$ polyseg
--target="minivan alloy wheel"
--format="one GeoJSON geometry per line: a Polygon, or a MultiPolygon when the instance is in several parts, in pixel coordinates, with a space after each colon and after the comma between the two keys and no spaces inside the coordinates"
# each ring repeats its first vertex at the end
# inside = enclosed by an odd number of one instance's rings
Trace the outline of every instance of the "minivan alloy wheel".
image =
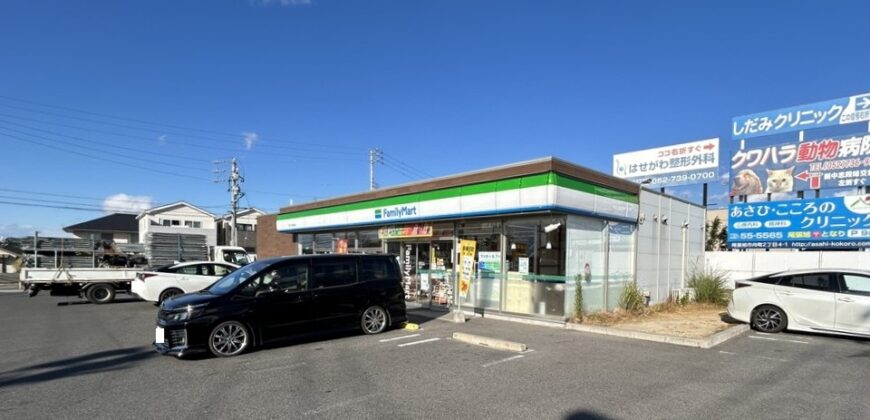
{"type": "Polygon", "coordinates": [[[387,315],[385,310],[379,306],[371,306],[363,312],[361,323],[363,329],[366,334],[376,334],[381,332],[387,327],[387,315]]]}
{"type": "Polygon", "coordinates": [[[210,348],[215,355],[224,357],[237,355],[247,348],[249,341],[249,335],[245,327],[240,323],[233,321],[228,321],[217,326],[212,332],[210,338],[210,348]]]}

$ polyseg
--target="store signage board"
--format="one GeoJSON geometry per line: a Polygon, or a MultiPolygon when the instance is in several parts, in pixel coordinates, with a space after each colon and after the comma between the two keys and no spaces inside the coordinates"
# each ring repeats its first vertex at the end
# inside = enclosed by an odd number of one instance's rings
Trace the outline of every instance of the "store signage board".
{"type": "Polygon", "coordinates": [[[379,239],[392,239],[415,238],[431,237],[433,233],[432,226],[431,224],[412,224],[408,225],[400,226],[383,227],[378,229],[378,235],[379,239]]]}
{"type": "Polygon", "coordinates": [[[863,94],[776,110],[737,117],[732,119],[732,138],[736,140],[776,134],[866,121],[870,121],[870,93],[863,94]]]}
{"type": "Polygon", "coordinates": [[[771,202],[738,203],[729,205],[728,243],[731,248],[853,248],[870,246],[870,195],[858,195],[854,196],[823,198],[812,200],[794,200],[771,202]]]}
{"type": "Polygon", "coordinates": [[[719,158],[719,138],[709,139],[638,151],[619,154],[613,156],[613,176],[639,183],[650,180],[647,184],[651,187],[663,187],[711,182],[718,178],[719,158]]]}
{"type": "Polygon", "coordinates": [[[730,168],[731,196],[771,193],[784,193],[812,189],[847,187],[858,187],[870,185],[870,133],[851,136],[836,137],[765,146],[748,147],[742,150],[736,150],[731,158],[730,168]]]}

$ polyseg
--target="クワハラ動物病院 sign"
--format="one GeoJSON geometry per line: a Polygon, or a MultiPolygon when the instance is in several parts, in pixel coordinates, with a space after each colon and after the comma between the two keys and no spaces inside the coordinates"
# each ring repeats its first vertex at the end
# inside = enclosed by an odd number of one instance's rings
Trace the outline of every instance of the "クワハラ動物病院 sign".
{"type": "Polygon", "coordinates": [[[735,151],[732,156],[730,165],[731,191],[730,195],[735,196],[768,193],[786,193],[811,189],[850,187],[860,187],[870,185],[870,133],[851,136],[835,137],[773,145],[750,147],[735,151]]]}

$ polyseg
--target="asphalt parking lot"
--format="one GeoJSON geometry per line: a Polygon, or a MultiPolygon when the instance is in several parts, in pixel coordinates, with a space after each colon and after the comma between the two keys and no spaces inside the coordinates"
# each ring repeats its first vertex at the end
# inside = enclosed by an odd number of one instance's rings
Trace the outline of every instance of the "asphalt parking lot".
{"type": "Polygon", "coordinates": [[[431,318],[429,313],[413,312],[411,318],[422,326],[418,331],[394,330],[375,336],[340,334],[292,342],[229,359],[201,358],[186,361],[157,355],[151,349],[156,308],[150,303],[130,300],[102,306],[43,295],[33,298],[11,291],[0,292],[0,329],[3,339],[0,361],[0,418],[348,418],[838,418],[870,418],[870,380],[870,340],[799,334],[764,335],[752,332],[709,350],[703,350],[478,318],[461,325],[431,318]],[[464,344],[450,338],[457,331],[519,341],[529,345],[529,351],[519,354],[464,344]]]}

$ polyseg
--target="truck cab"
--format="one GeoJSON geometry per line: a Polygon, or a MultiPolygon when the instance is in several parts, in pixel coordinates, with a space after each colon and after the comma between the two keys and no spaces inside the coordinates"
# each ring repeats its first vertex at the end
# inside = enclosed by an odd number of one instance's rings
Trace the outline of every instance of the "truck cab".
{"type": "Polygon", "coordinates": [[[244,248],[235,246],[215,246],[212,250],[211,260],[217,262],[224,262],[241,266],[251,263],[253,261],[251,257],[244,248]]]}

